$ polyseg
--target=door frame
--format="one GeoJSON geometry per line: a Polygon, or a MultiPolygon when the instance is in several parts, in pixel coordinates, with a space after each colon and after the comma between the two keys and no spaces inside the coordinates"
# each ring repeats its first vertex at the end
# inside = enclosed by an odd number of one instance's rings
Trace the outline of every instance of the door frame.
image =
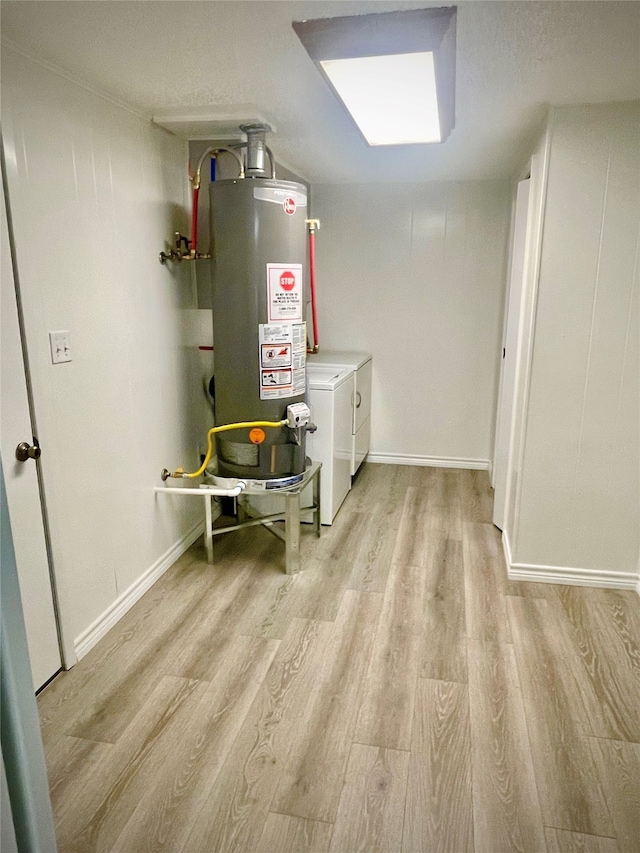
{"type": "MultiPolygon", "coordinates": [[[[509,232],[506,253],[505,291],[503,305],[501,352],[505,346],[507,331],[509,295],[512,267],[512,261],[516,204],[516,194],[512,186],[509,222],[509,232]]],[[[498,440],[499,415],[502,403],[503,389],[503,360],[500,356],[500,364],[498,384],[498,391],[496,405],[496,416],[493,440],[493,448],[489,467],[490,485],[495,488],[495,480],[498,440]]],[[[523,175],[517,179],[514,186],[516,187],[519,181],[525,179],[528,175],[523,175]]]]}
{"type": "MultiPolygon", "coordinates": [[[[11,209],[9,170],[15,165],[15,159],[5,157],[6,138],[2,132],[0,136],[0,167],[3,196],[2,203],[5,207],[8,237],[11,257],[10,264],[12,269],[18,321],[27,396],[29,422],[32,435],[41,437],[38,431],[34,394],[29,367],[29,354],[22,305],[16,245],[11,209]]],[[[42,520],[46,553],[61,664],[64,670],[70,669],[77,661],[74,642],[63,620],[60,591],[55,569],[55,563],[48,520],[46,492],[40,460],[35,462],[40,509],[42,520]]],[[[7,492],[8,505],[11,506],[10,496],[7,492]]]]}
{"type": "Polygon", "coordinates": [[[492,472],[492,483],[494,490],[493,524],[502,531],[506,525],[507,487],[512,442],[514,438],[512,426],[516,417],[515,404],[517,377],[517,360],[522,302],[525,295],[526,272],[525,268],[531,182],[530,174],[517,182],[512,207],[510,249],[504,314],[500,382],[496,420],[496,426],[492,472]],[[499,508],[501,517],[496,517],[499,508]],[[498,498],[503,500],[499,506],[498,498]],[[519,279],[514,279],[516,273],[519,279]]]}
{"type": "MultiPolygon", "coordinates": [[[[533,155],[518,175],[514,185],[529,176],[530,180],[523,278],[523,289],[518,328],[514,390],[514,414],[509,445],[511,449],[507,463],[506,496],[502,539],[508,571],[515,560],[518,534],[521,494],[521,476],[526,446],[526,433],[535,333],[539,278],[549,165],[551,131],[548,122],[539,138],[533,155]]],[[[513,210],[515,214],[515,187],[513,210]]],[[[496,449],[494,444],[494,467],[496,449]]]]}

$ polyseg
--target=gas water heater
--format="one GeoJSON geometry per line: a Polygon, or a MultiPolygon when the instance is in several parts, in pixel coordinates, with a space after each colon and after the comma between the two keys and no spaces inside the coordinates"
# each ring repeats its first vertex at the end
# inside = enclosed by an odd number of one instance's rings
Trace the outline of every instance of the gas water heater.
{"type": "MultiPolygon", "coordinates": [[[[216,423],[231,423],[261,419],[273,421],[285,418],[289,404],[304,403],[306,386],[306,337],[303,271],[306,259],[306,188],[302,184],[258,177],[213,181],[210,188],[216,423]]],[[[305,468],[304,431],[293,432],[288,425],[277,429],[243,429],[216,435],[219,473],[224,476],[260,479],[274,479],[302,473],[305,468]]]]}
{"type": "MultiPolygon", "coordinates": [[[[242,127],[247,136],[244,178],[213,181],[210,186],[210,230],[212,261],[216,423],[224,424],[257,420],[274,421],[287,418],[289,405],[304,403],[306,387],[306,334],[303,271],[306,260],[306,232],[307,200],[306,187],[298,183],[274,180],[265,169],[265,127],[242,127]]],[[[219,474],[228,477],[276,480],[305,472],[305,432],[290,425],[277,428],[249,428],[216,434],[219,474]]]]}
{"type": "MultiPolygon", "coordinates": [[[[309,411],[305,404],[307,336],[304,315],[306,302],[303,271],[307,260],[307,227],[309,223],[310,257],[313,263],[314,220],[307,220],[307,188],[301,183],[276,180],[273,156],[265,143],[266,125],[241,126],[248,141],[209,149],[201,156],[193,178],[193,211],[191,240],[176,234],[176,249],[168,255],[160,253],[160,262],[190,260],[207,257],[212,259],[215,414],[216,426],[209,431],[207,454],[199,470],[187,473],[181,468],[172,473],[165,469],[161,477],[199,477],[207,468],[213,455],[213,440],[215,435],[218,476],[260,482],[267,489],[288,487],[302,478],[306,468],[305,431],[316,429],[309,422],[309,411]],[[236,178],[211,181],[210,190],[210,256],[197,253],[197,218],[201,168],[207,156],[215,157],[224,151],[234,155],[240,172],[236,178]],[[270,170],[265,169],[265,157],[270,160],[270,170]]],[[[315,302],[313,270],[311,278],[313,306],[315,302]]]]}

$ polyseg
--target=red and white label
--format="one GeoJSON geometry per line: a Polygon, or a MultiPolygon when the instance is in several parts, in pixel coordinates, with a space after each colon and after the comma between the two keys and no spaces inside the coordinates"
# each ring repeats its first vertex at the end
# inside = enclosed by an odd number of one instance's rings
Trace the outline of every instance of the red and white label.
{"type": "Polygon", "coordinates": [[[295,322],[303,320],[303,305],[302,264],[267,264],[267,296],[268,322],[281,322],[286,321],[295,322]]]}
{"type": "Polygon", "coordinates": [[[287,270],[281,274],[280,279],[280,287],[284,290],[288,292],[293,290],[296,282],[294,272],[287,270]]]}
{"type": "Polygon", "coordinates": [[[283,202],[283,209],[287,215],[293,215],[296,210],[296,203],[295,199],[291,197],[287,197],[283,202]]]}
{"type": "Polygon", "coordinates": [[[306,323],[292,323],[287,321],[274,324],[259,324],[260,363],[260,399],[287,399],[304,393],[306,386],[306,323]]]}
{"type": "Polygon", "coordinates": [[[261,365],[263,368],[288,367],[292,367],[292,343],[288,343],[275,346],[268,344],[261,344],[261,365]]]}

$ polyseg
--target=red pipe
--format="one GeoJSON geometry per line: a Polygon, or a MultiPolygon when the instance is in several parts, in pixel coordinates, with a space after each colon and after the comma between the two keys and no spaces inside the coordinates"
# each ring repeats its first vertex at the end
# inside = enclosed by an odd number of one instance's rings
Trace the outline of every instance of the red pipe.
{"type": "Polygon", "coordinates": [[[199,187],[194,186],[192,196],[192,206],[191,229],[190,241],[189,248],[191,253],[195,255],[197,248],[198,209],[199,187]]]}
{"type": "Polygon", "coordinates": [[[316,288],[315,265],[315,227],[309,227],[309,254],[310,276],[311,307],[312,311],[312,316],[313,338],[314,348],[316,351],[319,345],[317,313],[316,288]]]}

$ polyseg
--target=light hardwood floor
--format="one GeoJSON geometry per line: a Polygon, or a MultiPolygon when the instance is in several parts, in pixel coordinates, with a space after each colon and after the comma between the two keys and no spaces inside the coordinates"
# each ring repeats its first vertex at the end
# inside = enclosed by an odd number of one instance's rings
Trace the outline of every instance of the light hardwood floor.
{"type": "Polygon", "coordinates": [[[201,544],[193,546],[73,670],[60,676],[38,697],[60,852],[267,853],[434,853],[563,853],[638,853],[640,849],[640,599],[635,593],[511,582],[506,577],[498,531],[491,524],[492,494],[486,472],[365,464],[335,522],[318,540],[303,531],[303,572],[290,578],[283,574],[283,544],[264,529],[251,528],[215,539],[213,566],[207,564],[201,544]]]}

